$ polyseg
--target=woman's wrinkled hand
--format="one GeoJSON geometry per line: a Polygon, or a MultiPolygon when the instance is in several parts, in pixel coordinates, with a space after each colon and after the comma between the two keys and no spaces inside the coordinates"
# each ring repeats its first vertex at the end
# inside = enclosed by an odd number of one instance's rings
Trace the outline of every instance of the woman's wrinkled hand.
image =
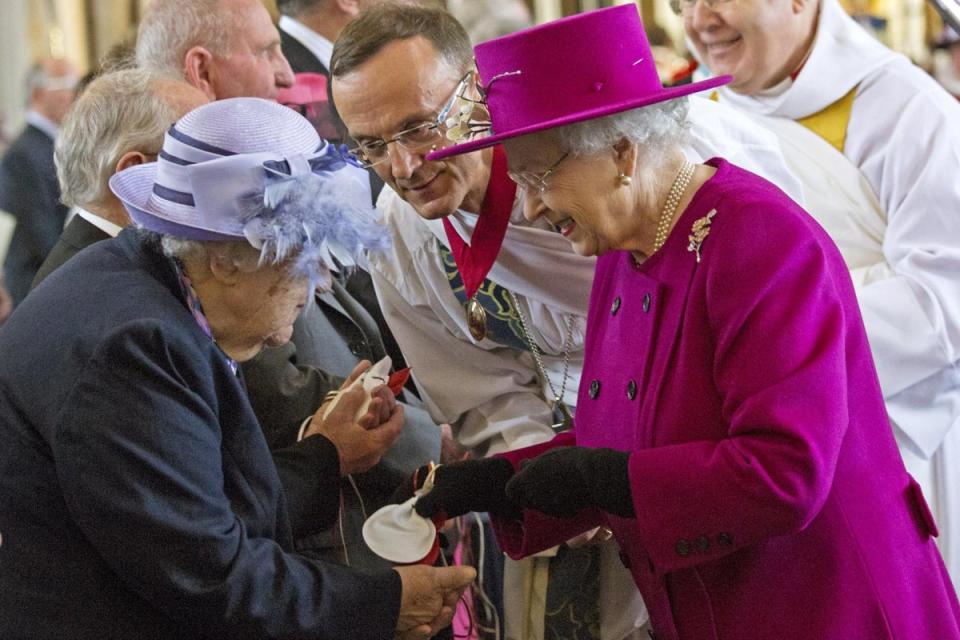
{"type": "Polygon", "coordinates": [[[321,434],[335,445],[339,455],[341,475],[363,472],[376,465],[399,436],[403,426],[403,407],[397,404],[389,390],[384,385],[371,392],[372,398],[365,414],[355,419],[356,414],[368,396],[361,385],[352,389],[340,391],[339,400],[327,416],[323,417],[326,410],[326,403],[315,413],[305,435],[321,434]]]}
{"type": "Polygon", "coordinates": [[[465,589],[472,583],[476,576],[476,571],[472,567],[456,566],[439,568],[420,565],[395,567],[401,578],[402,588],[400,612],[396,626],[396,637],[405,640],[417,640],[430,638],[443,628],[450,624],[457,601],[465,589]]]}

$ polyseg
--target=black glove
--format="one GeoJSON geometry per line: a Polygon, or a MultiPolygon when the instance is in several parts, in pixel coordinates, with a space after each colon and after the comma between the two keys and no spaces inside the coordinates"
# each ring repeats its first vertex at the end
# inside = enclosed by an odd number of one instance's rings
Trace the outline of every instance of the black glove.
{"type": "Polygon", "coordinates": [[[504,488],[514,472],[512,464],[504,458],[492,457],[475,460],[467,460],[439,466],[434,474],[434,485],[430,492],[420,498],[414,505],[415,511],[423,517],[432,518],[437,512],[443,512],[449,519],[472,511],[487,512],[508,517],[518,517],[520,513],[505,496],[504,488]]]}
{"type": "Polygon", "coordinates": [[[628,475],[628,453],[604,448],[568,447],[558,447],[522,463],[519,470],[507,484],[506,496],[520,508],[533,508],[553,517],[571,517],[587,507],[596,507],[620,517],[634,517],[634,513],[628,475]]]}

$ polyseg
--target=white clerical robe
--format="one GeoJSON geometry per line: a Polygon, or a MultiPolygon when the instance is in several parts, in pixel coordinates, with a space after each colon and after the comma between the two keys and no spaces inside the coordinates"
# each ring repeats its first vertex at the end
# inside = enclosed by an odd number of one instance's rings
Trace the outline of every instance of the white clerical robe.
{"type": "Polygon", "coordinates": [[[920,481],[940,528],[939,545],[954,583],[960,583],[960,105],[921,70],[874,40],[844,13],[836,0],[823,0],[813,50],[798,76],[758,95],[746,96],[722,88],[719,100],[757,116],[781,137],[788,162],[804,182],[807,208],[832,235],[851,269],[886,402],[907,467],[920,481]],[[792,121],[806,121],[853,94],[840,152],[792,121]]]}

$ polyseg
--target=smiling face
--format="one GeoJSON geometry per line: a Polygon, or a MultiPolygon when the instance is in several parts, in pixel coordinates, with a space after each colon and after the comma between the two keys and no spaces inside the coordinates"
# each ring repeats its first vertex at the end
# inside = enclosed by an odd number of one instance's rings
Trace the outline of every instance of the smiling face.
{"type": "MultiPolygon", "coordinates": [[[[399,133],[434,119],[451,96],[463,74],[463,70],[452,69],[438,54],[428,40],[418,37],[390,42],[363,64],[343,76],[334,78],[333,91],[339,114],[357,144],[390,139],[399,133]]],[[[389,158],[373,167],[377,174],[426,219],[436,219],[449,215],[459,208],[478,211],[489,179],[489,150],[462,155],[435,162],[426,162],[425,157],[433,146],[444,146],[450,143],[442,137],[423,148],[408,149],[395,142],[389,143],[389,158]]]]}
{"type": "Polygon", "coordinates": [[[271,21],[269,14],[259,0],[231,0],[228,4],[232,13],[233,29],[230,36],[230,52],[224,55],[214,55],[210,79],[216,99],[239,97],[256,97],[274,100],[280,88],[292,86],[294,79],[292,70],[281,51],[279,33],[271,21]]]}
{"type": "Polygon", "coordinates": [[[543,192],[529,188],[524,190],[524,215],[531,221],[543,216],[569,241],[577,254],[585,256],[601,255],[609,250],[628,249],[639,219],[634,214],[630,188],[617,188],[622,159],[614,148],[587,156],[570,153],[558,164],[554,164],[568,151],[561,146],[558,135],[552,130],[504,141],[504,145],[511,172],[529,172],[540,175],[554,167],[545,180],[543,192]]]}
{"type": "Polygon", "coordinates": [[[721,75],[728,74],[733,76],[733,81],[727,86],[738,93],[752,94],[776,85],[800,67],[812,42],[815,26],[817,4],[815,0],[732,0],[717,4],[712,10],[701,0],[684,11],[684,28],[699,55],[714,74],[721,75]]]}

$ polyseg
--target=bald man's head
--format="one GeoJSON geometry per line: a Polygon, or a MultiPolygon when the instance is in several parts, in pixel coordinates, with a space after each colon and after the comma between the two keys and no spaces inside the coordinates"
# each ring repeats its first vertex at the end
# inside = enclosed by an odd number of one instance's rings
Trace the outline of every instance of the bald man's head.
{"type": "Polygon", "coordinates": [[[293,85],[293,74],[280,49],[280,36],[261,0],[152,0],[140,24],[136,53],[137,64],[140,68],[184,79],[205,93],[210,100],[234,97],[257,97],[275,100],[278,89],[293,85]]]}

